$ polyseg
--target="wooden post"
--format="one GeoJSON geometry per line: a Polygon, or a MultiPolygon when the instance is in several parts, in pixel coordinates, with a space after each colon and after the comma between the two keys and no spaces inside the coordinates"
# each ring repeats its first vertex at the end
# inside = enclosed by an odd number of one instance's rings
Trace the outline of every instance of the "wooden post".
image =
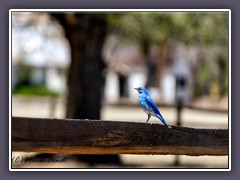
{"type": "Polygon", "coordinates": [[[49,101],[49,107],[50,105],[49,110],[49,117],[54,118],[55,116],[57,105],[57,98],[54,96],[50,96],[49,101]]]}
{"type": "Polygon", "coordinates": [[[181,126],[182,125],[181,121],[181,117],[183,106],[183,105],[182,101],[178,100],[177,103],[176,110],[177,108],[177,124],[176,122],[177,126],[181,126]]]}
{"type": "MultiPolygon", "coordinates": [[[[177,126],[181,126],[182,125],[181,121],[181,117],[183,105],[181,104],[183,104],[181,100],[179,100],[178,99],[176,108],[177,110],[177,124],[176,122],[177,126]]],[[[177,156],[175,157],[174,166],[179,166],[180,164],[179,156],[177,156]]]]}

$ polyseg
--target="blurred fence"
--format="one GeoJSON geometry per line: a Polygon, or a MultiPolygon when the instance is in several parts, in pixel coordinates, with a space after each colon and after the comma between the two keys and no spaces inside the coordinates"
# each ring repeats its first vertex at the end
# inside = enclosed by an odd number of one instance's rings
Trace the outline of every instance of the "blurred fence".
{"type": "MultiPolygon", "coordinates": [[[[200,111],[216,112],[219,113],[228,113],[228,109],[224,108],[212,107],[211,108],[196,106],[197,105],[193,105],[189,104],[191,105],[183,105],[182,108],[184,108],[200,111]]],[[[107,104],[105,105],[118,106],[125,106],[125,107],[129,106],[133,107],[136,106],[134,107],[139,107],[139,103],[123,102],[118,102],[120,103],[115,103],[107,104]]],[[[173,108],[177,108],[177,105],[172,104],[156,103],[156,105],[160,107],[173,108]]]]}

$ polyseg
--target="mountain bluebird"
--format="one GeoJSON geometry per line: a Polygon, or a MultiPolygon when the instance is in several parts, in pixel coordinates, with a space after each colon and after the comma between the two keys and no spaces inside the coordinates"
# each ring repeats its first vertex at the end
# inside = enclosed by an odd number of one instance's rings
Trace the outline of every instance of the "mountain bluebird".
{"type": "Polygon", "coordinates": [[[166,122],[160,113],[157,107],[154,102],[151,98],[146,88],[142,87],[137,87],[139,88],[133,88],[137,90],[139,94],[139,98],[140,104],[144,112],[148,115],[148,119],[145,121],[148,122],[152,115],[153,116],[154,116],[161,120],[164,125],[169,128],[171,128],[171,126],[168,126],[166,122]]]}

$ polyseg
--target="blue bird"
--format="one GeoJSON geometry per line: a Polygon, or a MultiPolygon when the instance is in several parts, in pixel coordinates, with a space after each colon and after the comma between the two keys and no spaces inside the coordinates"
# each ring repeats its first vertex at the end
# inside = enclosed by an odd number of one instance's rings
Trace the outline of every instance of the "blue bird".
{"type": "Polygon", "coordinates": [[[133,88],[137,90],[139,94],[139,98],[140,104],[144,112],[148,115],[148,119],[145,121],[148,122],[152,115],[153,116],[154,116],[161,120],[164,125],[169,128],[171,128],[171,126],[167,125],[166,121],[164,119],[160,113],[156,105],[152,99],[151,98],[146,88],[142,87],[137,87],[139,88],[133,88]]]}

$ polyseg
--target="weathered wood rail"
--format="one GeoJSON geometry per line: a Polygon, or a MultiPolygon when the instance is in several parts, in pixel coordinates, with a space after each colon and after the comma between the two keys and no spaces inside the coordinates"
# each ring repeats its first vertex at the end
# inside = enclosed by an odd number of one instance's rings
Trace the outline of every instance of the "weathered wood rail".
{"type": "Polygon", "coordinates": [[[172,129],[169,129],[160,124],[153,124],[129,122],[123,122],[95,120],[57,119],[47,119],[18,117],[12,117],[12,151],[36,152],[57,153],[91,154],[163,154],[186,155],[198,156],[203,155],[228,155],[229,138],[228,129],[198,129],[182,127],[172,126],[172,129]]]}

